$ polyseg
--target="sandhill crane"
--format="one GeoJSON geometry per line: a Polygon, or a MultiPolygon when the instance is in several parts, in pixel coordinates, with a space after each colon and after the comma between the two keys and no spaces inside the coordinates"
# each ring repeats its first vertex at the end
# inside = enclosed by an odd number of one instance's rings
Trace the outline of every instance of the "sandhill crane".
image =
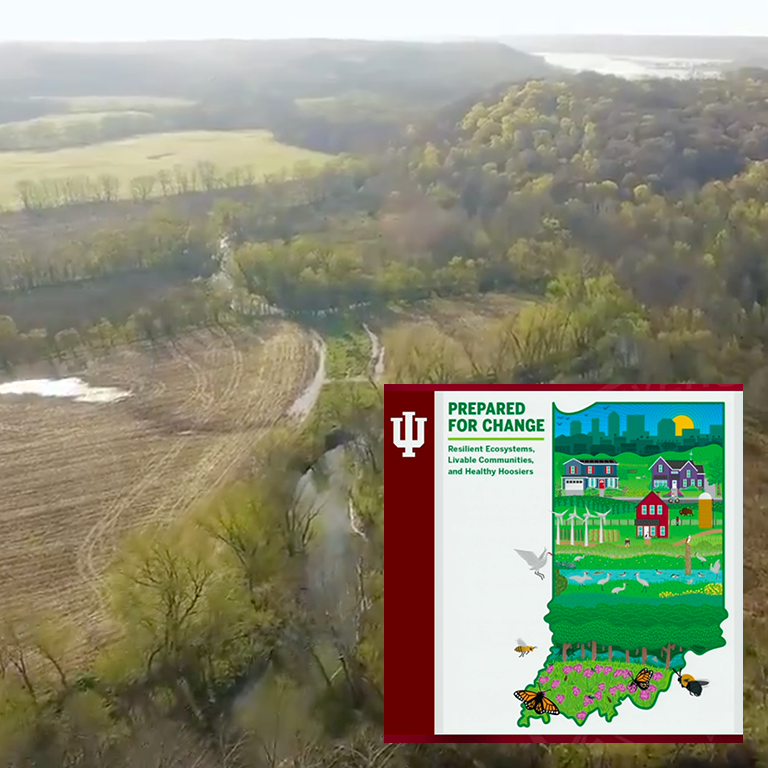
{"type": "Polygon", "coordinates": [[[719,558],[714,564],[710,565],[709,569],[715,576],[717,578],[719,574],[721,565],[719,558]]]}
{"type": "Polygon", "coordinates": [[[534,552],[528,551],[515,550],[528,564],[530,568],[540,579],[544,580],[545,576],[539,570],[546,565],[548,557],[552,555],[546,547],[539,556],[536,556],[534,552]]]}
{"type": "Polygon", "coordinates": [[[617,594],[624,590],[626,587],[626,583],[623,583],[621,587],[617,587],[611,590],[612,595],[613,594],[617,594]]]}
{"type": "Polygon", "coordinates": [[[643,589],[642,591],[647,591],[647,590],[649,586],[649,582],[643,579],[639,576],[639,572],[636,572],[635,576],[637,581],[642,585],[643,589]]]}
{"type": "Polygon", "coordinates": [[[581,522],[581,518],[578,515],[574,507],[574,510],[567,518],[571,525],[570,538],[570,545],[575,547],[575,525],[576,521],[581,522]]]}
{"type": "Polygon", "coordinates": [[[597,582],[600,586],[602,591],[604,589],[604,585],[607,584],[610,578],[610,572],[608,572],[606,576],[602,579],[597,582]]]}
{"type": "Polygon", "coordinates": [[[576,562],[577,562],[585,557],[584,555],[579,555],[573,558],[575,563],[576,562]]]}
{"type": "Polygon", "coordinates": [[[611,508],[608,511],[600,513],[600,512],[596,513],[599,518],[599,542],[600,544],[604,543],[604,531],[603,526],[607,516],[611,512],[611,508]]]}
{"type": "Polygon", "coordinates": [[[592,580],[592,577],[585,571],[582,576],[572,576],[568,578],[570,578],[578,583],[583,585],[587,580],[592,580]]]}
{"type": "Polygon", "coordinates": [[[556,520],[556,536],[558,547],[561,543],[561,538],[560,534],[561,528],[561,523],[563,522],[563,518],[568,511],[567,509],[562,512],[558,513],[553,511],[553,515],[555,516],[556,520]]]}

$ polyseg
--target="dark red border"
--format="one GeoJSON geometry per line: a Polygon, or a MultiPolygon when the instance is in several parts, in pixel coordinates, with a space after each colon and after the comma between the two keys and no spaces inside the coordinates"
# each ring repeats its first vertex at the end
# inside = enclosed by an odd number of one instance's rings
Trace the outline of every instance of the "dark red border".
{"type": "MultiPolygon", "coordinates": [[[[390,392],[385,396],[384,413],[385,441],[384,453],[385,473],[385,520],[385,586],[384,613],[386,702],[384,720],[385,733],[434,733],[435,673],[435,614],[434,546],[435,536],[434,513],[435,508],[434,395],[431,391],[417,392],[390,392]],[[391,418],[402,416],[403,411],[414,411],[417,417],[427,417],[424,445],[415,451],[415,457],[405,458],[393,442],[391,418]]],[[[418,743],[422,736],[406,737],[418,743]]]]}
{"type": "Polygon", "coordinates": [[[470,391],[645,391],[743,391],[743,385],[707,385],[685,384],[663,385],[584,385],[580,384],[546,385],[474,384],[384,384],[385,393],[404,392],[470,391]]]}
{"type": "Polygon", "coordinates": [[[386,743],[743,743],[743,736],[729,735],[540,735],[434,736],[435,701],[434,606],[435,577],[434,528],[435,491],[434,486],[434,393],[438,391],[714,391],[743,391],[743,385],[589,385],[385,384],[385,498],[386,502],[385,523],[385,676],[386,700],[384,730],[386,743]],[[400,416],[404,410],[428,417],[424,447],[417,450],[415,458],[405,458],[393,443],[391,418],[400,416]]]}
{"type": "Polygon", "coordinates": [[[432,735],[418,736],[394,736],[386,735],[383,740],[387,743],[490,743],[495,744],[518,743],[743,743],[743,736],[720,735],[694,736],[679,735],[657,736],[631,735],[626,736],[620,735],[583,735],[560,735],[546,736],[542,735],[518,736],[439,736],[432,735]]]}

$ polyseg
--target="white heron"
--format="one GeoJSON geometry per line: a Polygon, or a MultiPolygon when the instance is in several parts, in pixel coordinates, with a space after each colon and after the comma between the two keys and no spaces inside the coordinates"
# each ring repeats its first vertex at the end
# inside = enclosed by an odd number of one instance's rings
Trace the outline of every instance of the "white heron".
{"type": "Polygon", "coordinates": [[[563,522],[563,518],[568,511],[567,509],[562,512],[558,513],[553,511],[553,515],[555,516],[556,520],[556,536],[558,547],[561,543],[561,538],[560,534],[561,530],[561,523],[563,522]]]}
{"type": "Polygon", "coordinates": [[[718,576],[720,571],[721,563],[719,559],[713,564],[711,565],[710,566],[709,570],[714,574],[717,579],[718,576]]]}
{"type": "Polygon", "coordinates": [[[612,589],[611,592],[613,594],[617,594],[624,590],[626,587],[626,583],[623,583],[621,587],[617,587],[612,589]]]}
{"type": "Polygon", "coordinates": [[[603,527],[608,514],[612,511],[610,509],[605,512],[600,512],[596,513],[599,518],[599,542],[600,544],[604,543],[604,531],[603,527]]]}
{"type": "Polygon", "coordinates": [[[635,576],[637,581],[642,585],[643,589],[642,591],[647,591],[647,590],[649,586],[649,582],[643,579],[639,576],[639,572],[636,572],[635,576]]]}
{"type": "Polygon", "coordinates": [[[568,578],[570,578],[578,583],[583,585],[587,580],[592,580],[592,577],[585,571],[582,576],[572,576],[568,578]]]}
{"type": "Polygon", "coordinates": [[[546,547],[538,557],[535,553],[531,551],[514,550],[529,564],[530,568],[540,579],[544,580],[545,576],[540,571],[541,568],[545,567],[549,556],[553,556],[546,547]]]}
{"type": "Polygon", "coordinates": [[[700,562],[706,562],[706,558],[702,556],[697,552],[696,551],[695,556],[700,562]]]}
{"type": "Polygon", "coordinates": [[[569,515],[568,520],[571,524],[570,539],[570,545],[575,547],[575,522],[577,521],[581,522],[581,518],[580,518],[577,513],[575,508],[574,511],[569,515]]]}
{"type": "Polygon", "coordinates": [[[602,590],[604,589],[604,585],[608,583],[609,580],[611,575],[609,571],[606,576],[602,579],[597,582],[601,587],[601,591],[602,590]]]}
{"type": "Polygon", "coordinates": [[[586,556],[582,555],[578,555],[573,558],[574,562],[576,562],[584,558],[586,556]]]}

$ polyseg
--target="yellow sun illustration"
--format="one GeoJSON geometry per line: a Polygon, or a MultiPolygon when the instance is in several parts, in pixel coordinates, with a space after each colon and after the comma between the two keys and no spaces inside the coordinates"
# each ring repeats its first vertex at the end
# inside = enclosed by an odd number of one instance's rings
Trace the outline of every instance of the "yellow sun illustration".
{"type": "Polygon", "coordinates": [[[684,415],[679,415],[672,419],[676,426],[676,436],[682,436],[682,434],[684,429],[694,429],[694,424],[693,420],[689,417],[684,415]]]}

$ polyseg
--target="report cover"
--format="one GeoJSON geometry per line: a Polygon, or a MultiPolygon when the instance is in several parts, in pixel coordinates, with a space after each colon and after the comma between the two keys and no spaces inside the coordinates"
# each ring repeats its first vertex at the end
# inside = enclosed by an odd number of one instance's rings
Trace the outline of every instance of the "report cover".
{"type": "Polygon", "coordinates": [[[386,731],[392,741],[487,740],[520,741],[742,741],[742,393],[740,387],[657,387],[604,389],[587,387],[434,387],[389,385],[385,391],[386,467],[385,617],[386,731]]]}

